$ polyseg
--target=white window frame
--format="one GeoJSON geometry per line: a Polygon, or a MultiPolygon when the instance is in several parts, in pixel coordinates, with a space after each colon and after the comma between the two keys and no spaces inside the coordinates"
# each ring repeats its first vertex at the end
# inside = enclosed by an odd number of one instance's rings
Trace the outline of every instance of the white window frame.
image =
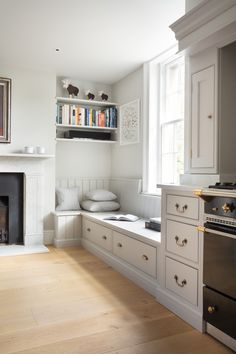
{"type": "Polygon", "coordinates": [[[173,60],[174,56],[177,58],[182,55],[177,54],[177,45],[175,45],[158,56],[143,65],[143,175],[142,173],[143,180],[142,189],[143,193],[158,195],[160,195],[160,189],[154,186],[160,184],[161,162],[161,143],[160,120],[160,94],[161,72],[161,65],[165,62],[173,60]],[[153,149],[151,146],[153,141],[157,141],[155,155],[155,157],[151,156],[153,149]]]}

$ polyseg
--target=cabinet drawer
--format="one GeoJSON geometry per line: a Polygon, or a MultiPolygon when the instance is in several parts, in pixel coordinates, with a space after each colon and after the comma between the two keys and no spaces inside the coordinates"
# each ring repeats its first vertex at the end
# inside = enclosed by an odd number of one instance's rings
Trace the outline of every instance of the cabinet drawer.
{"type": "Polygon", "coordinates": [[[194,262],[198,262],[198,232],[196,227],[194,226],[181,223],[169,220],[167,220],[166,243],[166,250],[175,254],[190,260],[194,262]]]}
{"type": "Polygon", "coordinates": [[[153,277],[156,277],[156,248],[136,240],[129,237],[113,231],[113,253],[117,256],[123,259],[134,266],[153,277]]]}
{"type": "Polygon", "coordinates": [[[167,204],[166,208],[167,214],[170,214],[187,218],[198,220],[199,216],[199,203],[197,198],[184,196],[168,195],[167,196],[167,204]]]}
{"type": "Polygon", "coordinates": [[[83,236],[89,240],[109,251],[112,251],[112,231],[109,229],[100,225],[85,219],[83,225],[83,236]]]}
{"type": "Polygon", "coordinates": [[[182,297],[188,301],[192,304],[197,306],[197,302],[198,298],[197,294],[198,288],[198,271],[188,266],[176,261],[166,257],[166,288],[172,291],[182,297]]]}

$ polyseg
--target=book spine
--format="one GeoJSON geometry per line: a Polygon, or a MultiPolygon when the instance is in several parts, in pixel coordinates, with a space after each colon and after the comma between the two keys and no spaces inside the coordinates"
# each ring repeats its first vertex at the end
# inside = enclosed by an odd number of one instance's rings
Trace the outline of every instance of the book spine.
{"type": "Polygon", "coordinates": [[[105,122],[105,126],[108,127],[109,127],[110,121],[109,113],[109,109],[106,109],[105,112],[106,112],[105,115],[106,116],[105,120],[106,118],[105,122]]]}
{"type": "Polygon", "coordinates": [[[106,112],[102,111],[100,116],[100,120],[101,124],[100,125],[101,127],[105,127],[105,113],[106,112]]]}
{"type": "Polygon", "coordinates": [[[77,106],[76,109],[76,114],[75,123],[76,125],[80,125],[80,106],[77,106]]]}
{"type": "Polygon", "coordinates": [[[80,125],[83,126],[85,125],[85,108],[81,107],[80,110],[80,125]]]}
{"type": "Polygon", "coordinates": [[[96,111],[94,110],[92,110],[92,126],[96,126],[96,111]]]}
{"type": "Polygon", "coordinates": [[[92,126],[93,124],[93,110],[91,109],[89,109],[89,126],[92,126]]]}

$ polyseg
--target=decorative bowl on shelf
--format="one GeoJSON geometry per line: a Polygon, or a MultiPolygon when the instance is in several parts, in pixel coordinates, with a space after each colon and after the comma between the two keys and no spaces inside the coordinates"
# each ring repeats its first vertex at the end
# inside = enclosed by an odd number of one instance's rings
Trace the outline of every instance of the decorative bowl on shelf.
{"type": "Polygon", "coordinates": [[[35,151],[33,146],[25,146],[23,152],[26,154],[34,154],[35,151]]]}

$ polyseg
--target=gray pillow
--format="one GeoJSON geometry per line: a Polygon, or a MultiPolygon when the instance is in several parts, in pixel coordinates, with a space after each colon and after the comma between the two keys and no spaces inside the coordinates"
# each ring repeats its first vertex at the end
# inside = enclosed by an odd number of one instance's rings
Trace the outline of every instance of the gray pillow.
{"type": "Polygon", "coordinates": [[[90,191],[85,194],[85,199],[96,201],[109,201],[116,200],[117,198],[117,196],[113,193],[107,190],[99,189],[94,190],[90,191]]]}
{"type": "Polygon", "coordinates": [[[77,188],[59,188],[56,190],[56,194],[57,204],[56,210],[60,211],[75,210],[79,210],[81,209],[79,201],[80,194],[80,190],[77,186],[77,188]]]}
{"type": "Polygon", "coordinates": [[[82,208],[88,211],[94,212],[98,212],[113,211],[117,210],[120,208],[120,204],[118,202],[112,201],[103,201],[97,202],[89,200],[85,200],[81,202],[81,204],[82,208]]]}

